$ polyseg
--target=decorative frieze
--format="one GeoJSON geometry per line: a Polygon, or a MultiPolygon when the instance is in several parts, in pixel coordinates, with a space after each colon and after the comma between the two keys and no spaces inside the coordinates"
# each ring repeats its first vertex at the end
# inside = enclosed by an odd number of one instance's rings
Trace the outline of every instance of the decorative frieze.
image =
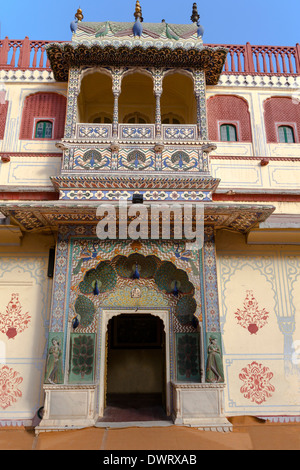
{"type": "Polygon", "coordinates": [[[178,172],[182,173],[187,172],[197,172],[202,175],[209,175],[209,153],[214,146],[209,148],[205,145],[177,145],[169,146],[145,144],[141,141],[139,145],[126,144],[119,145],[115,144],[99,145],[82,143],[82,146],[78,141],[78,146],[71,144],[65,144],[69,146],[64,148],[64,154],[62,168],[62,173],[86,173],[87,177],[92,172],[97,172],[101,173],[113,170],[123,172],[133,171],[134,172],[144,171],[151,172],[178,172]]]}
{"type": "Polygon", "coordinates": [[[104,140],[111,139],[112,137],[112,127],[111,125],[89,124],[77,124],[76,127],[76,138],[79,139],[95,139],[104,140]]]}

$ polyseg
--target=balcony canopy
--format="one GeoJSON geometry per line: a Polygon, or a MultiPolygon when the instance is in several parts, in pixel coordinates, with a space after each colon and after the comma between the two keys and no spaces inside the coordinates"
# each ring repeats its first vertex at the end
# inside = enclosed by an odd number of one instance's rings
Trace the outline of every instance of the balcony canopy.
{"type": "Polygon", "coordinates": [[[185,68],[197,68],[205,71],[207,85],[213,85],[217,84],[226,60],[227,49],[223,47],[208,47],[203,45],[203,41],[196,23],[188,24],[169,24],[164,21],[160,23],[139,23],[141,28],[138,35],[135,30],[136,23],[96,22],[85,22],[79,21],[73,34],[71,42],[63,43],[51,43],[46,46],[47,53],[56,81],[67,81],[69,68],[81,66],[107,66],[185,68]]]}

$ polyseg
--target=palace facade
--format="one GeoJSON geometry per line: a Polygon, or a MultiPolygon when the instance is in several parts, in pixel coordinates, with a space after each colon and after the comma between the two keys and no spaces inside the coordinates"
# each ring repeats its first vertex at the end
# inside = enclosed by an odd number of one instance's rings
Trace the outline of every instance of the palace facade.
{"type": "Polygon", "coordinates": [[[159,405],[170,422],[206,429],[231,430],[230,417],[248,415],[274,420],[300,420],[300,60],[300,46],[288,47],[204,44],[196,3],[185,24],[151,23],[142,17],[141,5],[137,1],[133,21],[124,24],[111,21],[85,22],[80,8],[71,24],[72,36],[70,42],[55,42],[2,39],[0,47],[0,426],[37,424],[36,431],[107,425],[109,409],[131,401],[159,405]],[[169,209],[170,234],[163,238],[163,218],[156,218],[159,236],[154,237],[149,223],[142,232],[138,216],[155,208],[169,209]],[[203,239],[193,244],[183,229],[184,208],[191,208],[187,224],[202,228],[203,239]]]}

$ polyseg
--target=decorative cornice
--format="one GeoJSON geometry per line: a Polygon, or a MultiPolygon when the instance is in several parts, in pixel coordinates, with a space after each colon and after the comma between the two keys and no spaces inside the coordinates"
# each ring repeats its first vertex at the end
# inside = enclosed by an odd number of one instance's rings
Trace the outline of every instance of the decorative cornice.
{"type": "Polygon", "coordinates": [[[106,40],[89,42],[88,44],[54,43],[48,44],[46,47],[48,58],[56,80],[63,82],[68,81],[68,73],[70,68],[84,66],[94,66],[159,67],[186,68],[197,68],[205,71],[207,85],[215,85],[217,84],[225,62],[227,53],[227,49],[220,47],[205,47],[196,41],[194,45],[190,43],[187,45],[179,41],[174,42],[154,41],[143,42],[137,39],[130,40],[111,39],[110,41],[106,40]]]}
{"type": "MultiPolygon", "coordinates": [[[[101,201],[80,202],[66,201],[61,201],[36,202],[0,203],[0,211],[4,216],[9,216],[14,223],[24,231],[42,231],[58,227],[63,224],[69,225],[90,224],[96,225],[100,219],[97,215],[97,209],[101,201]]],[[[253,204],[214,203],[209,202],[204,204],[204,224],[215,229],[219,229],[226,228],[230,230],[242,233],[247,233],[259,223],[265,221],[275,210],[275,206],[253,204]]],[[[115,215],[118,217],[118,210],[115,215]]]]}
{"type": "Polygon", "coordinates": [[[261,88],[270,88],[287,89],[291,90],[295,88],[295,92],[300,91],[300,79],[299,74],[291,75],[293,74],[283,74],[283,73],[271,75],[272,74],[258,73],[256,72],[251,74],[243,72],[243,74],[237,73],[227,73],[223,71],[219,78],[218,86],[225,87],[230,87],[261,88]]]}
{"type": "Polygon", "coordinates": [[[37,69],[28,69],[24,70],[15,68],[14,69],[0,70],[0,81],[10,82],[14,83],[19,82],[44,83],[56,83],[52,71],[48,69],[41,70],[37,69]]]}
{"type": "Polygon", "coordinates": [[[215,191],[219,184],[220,179],[207,176],[198,176],[200,175],[187,176],[182,174],[174,176],[170,175],[165,176],[161,175],[136,175],[130,176],[112,172],[108,175],[100,176],[75,176],[71,175],[51,177],[50,178],[56,190],[65,189],[110,189],[114,190],[125,189],[143,190],[150,189],[156,189],[173,190],[177,189],[191,190],[202,189],[215,191]]]}
{"type": "Polygon", "coordinates": [[[42,388],[46,391],[56,391],[67,390],[71,391],[84,390],[89,390],[93,391],[98,387],[95,385],[91,385],[77,384],[75,385],[59,384],[52,385],[48,384],[44,384],[42,388]]]}
{"type": "Polygon", "coordinates": [[[171,381],[171,383],[172,387],[178,390],[183,389],[185,390],[190,389],[199,389],[197,390],[205,389],[203,390],[212,389],[212,390],[219,389],[223,389],[227,386],[225,383],[187,383],[177,382],[171,381]]]}
{"type": "MultiPolygon", "coordinates": [[[[237,160],[250,161],[248,160],[261,162],[265,157],[261,156],[247,156],[225,155],[216,155],[210,154],[210,159],[219,160],[237,160]]],[[[298,157],[293,157],[285,156],[279,157],[273,156],[269,156],[266,158],[270,161],[287,161],[296,162],[300,163],[300,158],[298,157]]],[[[299,155],[300,153],[300,144],[299,146],[299,155]]]]}
{"type": "Polygon", "coordinates": [[[32,157],[39,158],[43,157],[44,158],[55,157],[59,157],[61,158],[63,154],[61,152],[53,153],[33,152],[1,152],[0,150],[0,157],[32,157]]]}

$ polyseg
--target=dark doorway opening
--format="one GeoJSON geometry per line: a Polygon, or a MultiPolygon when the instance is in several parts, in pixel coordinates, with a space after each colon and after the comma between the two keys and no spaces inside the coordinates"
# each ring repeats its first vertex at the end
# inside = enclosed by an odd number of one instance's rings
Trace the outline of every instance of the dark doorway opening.
{"type": "Polygon", "coordinates": [[[106,406],[103,417],[99,421],[121,422],[166,420],[165,405],[166,386],[165,365],[165,334],[162,320],[150,314],[121,314],[110,320],[108,325],[107,342],[106,406]]]}

